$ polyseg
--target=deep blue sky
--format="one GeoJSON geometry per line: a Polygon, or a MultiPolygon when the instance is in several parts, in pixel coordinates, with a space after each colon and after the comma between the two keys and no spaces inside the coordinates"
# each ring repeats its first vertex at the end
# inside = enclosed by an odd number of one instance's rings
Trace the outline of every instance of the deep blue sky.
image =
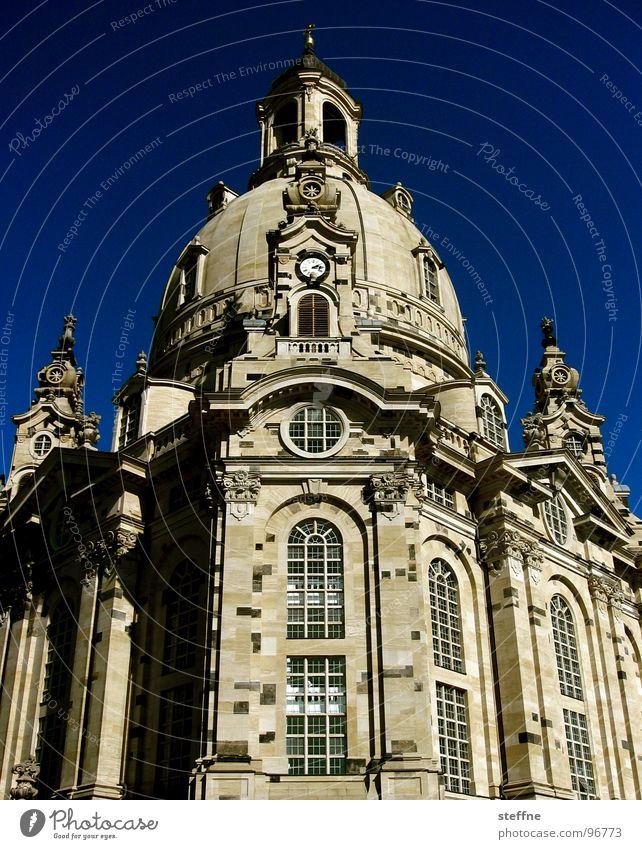
{"type": "Polygon", "coordinates": [[[633,489],[632,505],[642,497],[641,411],[642,407],[640,256],[642,129],[642,11],[638,2],[465,0],[461,2],[351,2],[298,0],[252,5],[155,0],[143,7],[127,0],[97,3],[47,0],[4,7],[0,48],[0,155],[2,296],[0,322],[11,312],[14,318],[8,346],[7,417],[0,429],[3,467],[9,467],[14,431],[9,415],[29,408],[37,370],[47,362],[68,310],[78,317],[76,353],[87,374],[86,407],[103,414],[101,448],[111,444],[113,364],[124,313],[135,310],[128,362],[131,371],[139,349],[149,350],[152,324],[167,277],[182,246],[204,222],[206,192],[218,179],[243,192],[260,151],[253,103],[267,92],[274,74],[262,65],[300,55],[304,25],[313,20],[318,54],[345,78],[364,107],[360,162],[378,193],[400,180],[415,196],[414,218],[444,257],[456,286],[468,329],[470,350],[483,349],[491,373],[509,397],[512,448],[522,449],[520,419],[533,406],[532,373],[541,356],[539,323],[543,314],[555,317],[560,345],[581,373],[586,404],[607,416],[606,435],[620,416],[623,423],[610,458],[610,470],[633,489]],[[125,160],[157,136],[162,143],[107,190],[91,209],[82,205],[125,160]],[[493,162],[510,169],[541,199],[537,205],[492,168],[493,162]],[[63,111],[25,147],[22,142],[64,97],[77,91],[63,111]],[[448,170],[432,171],[393,154],[395,150],[448,163],[448,170]],[[462,265],[465,258],[476,267],[493,301],[485,302],[462,265]],[[173,103],[169,95],[208,79],[212,85],[194,96],[173,103]],[[593,239],[574,200],[580,194],[600,236],[593,239]],[[87,212],[65,253],[57,248],[83,208],[87,212]],[[139,21],[119,26],[117,22],[141,9],[149,10],[139,21]],[[496,153],[488,163],[479,152],[483,144],[496,153]],[[604,269],[611,275],[612,295],[604,291],[604,269]],[[444,237],[462,254],[449,257],[444,237]],[[375,153],[376,147],[391,149],[388,156],[375,153]],[[595,249],[602,238],[605,260],[595,249]]]}

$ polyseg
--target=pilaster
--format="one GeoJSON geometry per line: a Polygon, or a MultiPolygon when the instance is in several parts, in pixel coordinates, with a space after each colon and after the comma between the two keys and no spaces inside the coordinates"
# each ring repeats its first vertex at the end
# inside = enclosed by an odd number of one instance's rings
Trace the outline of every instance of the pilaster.
{"type": "MultiPolygon", "coordinates": [[[[548,784],[543,755],[537,675],[529,617],[529,603],[524,574],[525,554],[532,551],[528,541],[515,530],[501,528],[491,531],[482,541],[482,551],[488,565],[491,614],[495,643],[496,684],[499,696],[498,710],[503,725],[505,772],[503,789],[506,798],[537,798],[554,795],[548,784]]],[[[529,570],[537,571],[537,563],[531,556],[529,570]]]]}
{"type": "Polygon", "coordinates": [[[382,757],[378,785],[381,798],[439,798],[439,760],[433,757],[429,697],[423,686],[426,676],[426,662],[421,642],[412,640],[412,631],[426,627],[423,597],[418,581],[414,545],[409,545],[406,531],[407,499],[414,480],[409,474],[397,472],[372,476],[366,493],[373,513],[374,560],[377,603],[379,675],[379,712],[381,717],[382,757]]]}

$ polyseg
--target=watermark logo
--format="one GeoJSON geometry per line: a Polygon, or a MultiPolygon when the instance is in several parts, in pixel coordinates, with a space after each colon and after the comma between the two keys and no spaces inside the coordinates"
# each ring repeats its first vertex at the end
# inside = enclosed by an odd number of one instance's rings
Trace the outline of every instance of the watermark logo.
{"type": "Polygon", "coordinates": [[[487,142],[483,142],[478,151],[476,156],[482,156],[484,162],[492,168],[494,172],[503,177],[509,184],[513,186],[537,207],[545,211],[549,210],[550,206],[548,202],[542,199],[541,194],[536,194],[525,182],[521,181],[515,172],[516,170],[514,165],[507,168],[498,160],[502,150],[487,142]]]}
{"type": "Polygon", "coordinates": [[[24,837],[34,837],[42,831],[46,821],[46,817],[44,813],[37,809],[29,809],[23,813],[20,819],[20,829],[24,837]]]}

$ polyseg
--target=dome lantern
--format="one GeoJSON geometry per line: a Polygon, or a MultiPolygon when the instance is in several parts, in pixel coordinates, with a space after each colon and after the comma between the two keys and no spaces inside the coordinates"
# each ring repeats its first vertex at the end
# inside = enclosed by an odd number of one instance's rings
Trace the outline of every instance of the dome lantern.
{"type": "Polygon", "coordinates": [[[362,114],[362,107],[350,94],[344,81],[316,56],[312,34],[313,24],[309,24],[304,35],[304,52],[273,82],[269,95],[257,104],[257,117],[261,130],[261,166],[251,180],[252,187],[267,179],[287,175],[292,165],[301,160],[305,152],[305,139],[313,135],[317,138],[321,153],[336,170],[336,177],[347,173],[360,182],[367,183],[367,177],[358,167],[358,129],[362,114]]]}

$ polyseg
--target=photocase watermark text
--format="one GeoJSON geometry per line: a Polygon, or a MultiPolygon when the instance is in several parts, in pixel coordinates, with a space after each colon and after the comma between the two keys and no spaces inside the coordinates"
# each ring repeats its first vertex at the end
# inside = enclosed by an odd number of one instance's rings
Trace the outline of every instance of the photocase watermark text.
{"type": "Polygon", "coordinates": [[[550,206],[548,202],[542,199],[541,194],[536,194],[534,190],[528,187],[527,183],[521,181],[515,172],[515,166],[506,167],[498,161],[502,150],[487,142],[483,142],[478,151],[476,156],[482,156],[484,162],[490,166],[498,175],[503,176],[506,181],[514,187],[536,206],[545,211],[549,210],[550,206]]]}
{"type": "Polygon", "coordinates": [[[628,416],[624,414],[619,414],[618,417],[611,430],[607,435],[607,439],[605,442],[604,453],[606,458],[609,458],[612,453],[618,439],[624,423],[628,421],[628,416]]]}
{"type": "Polygon", "coordinates": [[[114,365],[114,370],[112,374],[112,383],[115,389],[122,384],[124,369],[123,362],[128,347],[130,343],[129,338],[129,333],[134,327],[134,318],[137,311],[130,308],[123,317],[120,330],[120,337],[118,345],[114,353],[115,360],[114,365]]]}
{"type": "Polygon", "coordinates": [[[605,241],[601,236],[600,232],[593,219],[592,215],[584,203],[582,194],[576,194],[573,198],[573,202],[579,215],[580,220],[584,222],[593,241],[601,271],[601,281],[602,289],[607,298],[604,304],[605,309],[607,310],[609,322],[616,322],[618,313],[617,300],[614,294],[613,273],[612,265],[608,260],[605,241]]]}
{"type": "Polygon", "coordinates": [[[473,265],[469,260],[450,240],[448,236],[442,236],[427,224],[423,224],[419,228],[422,234],[426,236],[435,247],[438,245],[444,250],[449,252],[462,266],[468,273],[472,281],[477,287],[482,297],[485,307],[494,302],[483,280],[473,265]]]}
{"type": "Polygon", "coordinates": [[[116,31],[130,25],[134,25],[139,21],[152,14],[159,9],[163,9],[176,4],[179,0],[152,0],[154,1],[141,8],[131,13],[116,21],[111,21],[110,24],[112,31],[116,31]]]}
{"type": "Polygon", "coordinates": [[[9,349],[15,316],[13,312],[7,310],[7,313],[4,324],[0,331],[0,425],[6,424],[7,397],[7,384],[9,353],[9,349]]]}
{"type": "Polygon", "coordinates": [[[633,118],[637,125],[642,127],[642,110],[638,110],[636,106],[610,78],[608,74],[604,73],[600,78],[600,82],[611,92],[611,97],[618,101],[633,118]]]}
{"type": "Polygon", "coordinates": [[[23,151],[28,149],[66,108],[80,92],[80,85],[73,85],[70,92],[66,92],[59,101],[44,118],[36,118],[33,130],[25,136],[20,132],[16,133],[9,143],[9,150],[21,157],[23,151]]]}
{"type": "Polygon", "coordinates": [[[69,228],[65,236],[58,245],[58,249],[61,253],[65,253],[73,241],[78,235],[82,226],[89,216],[90,212],[96,207],[103,198],[105,193],[111,189],[121,178],[128,171],[142,159],[163,144],[162,140],[158,136],[140,149],[115,169],[113,173],[100,182],[100,188],[86,198],[73,223],[69,228]]]}
{"type": "Polygon", "coordinates": [[[406,162],[411,165],[423,167],[430,171],[439,171],[447,174],[449,168],[449,164],[439,159],[416,152],[408,151],[401,147],[391,148],[382,146],[378,144],[363,144],[358,146],[357,153],[362,154],[368,153],[372,155],[390,157],[396,158],[406,162]]]}
{"type": "Polygon", "coordinates": [[[207,78],[185,88],[168,94],[168,100],[173,104],[185,99],[190,99],[214,87],[265,72],[271,72],[303,64],[303,58],[299,57],[295,59],[289,58],[258,62],[257,64],[239,66],[235,69],[216,73],[207,78]]]}

